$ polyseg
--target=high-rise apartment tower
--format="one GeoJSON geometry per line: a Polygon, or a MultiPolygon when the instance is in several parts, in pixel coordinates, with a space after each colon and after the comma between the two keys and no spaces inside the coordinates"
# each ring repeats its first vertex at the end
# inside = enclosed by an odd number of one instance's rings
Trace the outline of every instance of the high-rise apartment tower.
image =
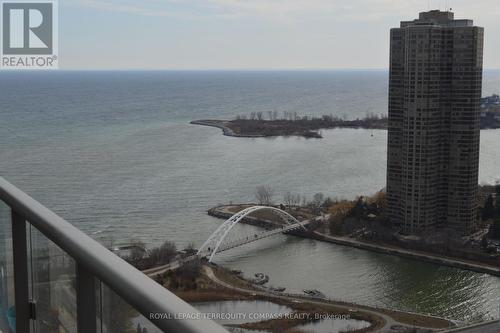
{"type": "Polygon", "coordinates": [[[407,233],[417,233],[437,227],[451,228],[463,234],[471,233],[475,227],[477,211],[479,151],[480,137],[480,100],[482,92],[483,28],[474,26],[473,20],[454,20],[454,13],[435,10],[419,14],[419,19],[401,22],[401,27],[391,29],[389,113],[387,189],[389,212],[389,219],[407,233]]]}

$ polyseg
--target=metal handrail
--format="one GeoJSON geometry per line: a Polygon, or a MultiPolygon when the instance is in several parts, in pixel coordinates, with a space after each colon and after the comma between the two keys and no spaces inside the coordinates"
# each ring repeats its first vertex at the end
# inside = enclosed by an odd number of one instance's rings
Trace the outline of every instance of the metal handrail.
{"type": "Polygon", "coordinates": [[[0,176],[0,199],[8,205],[13,211],[35,227],[44,235],[72,257],[75,261],[104,283],[117,294],[159,328],[166,332],[193,333],[228,333],[221,326],[212,321],[203,318],[199,319],[191,317],[186,319],[176,319],[182,314],[200,314],[197,310],[126,262],[68,222],[51,211],[4,179],[0,176]],[[171,319],[167,319],[149,316],[156,313],[170,315],[171,319]]]}

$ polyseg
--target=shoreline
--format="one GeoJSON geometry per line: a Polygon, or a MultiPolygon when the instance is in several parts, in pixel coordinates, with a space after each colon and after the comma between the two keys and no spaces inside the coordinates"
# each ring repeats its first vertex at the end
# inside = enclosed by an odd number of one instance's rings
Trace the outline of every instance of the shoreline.
{"type": "MultiPolygon", "coordinates": [[[[387,255],[394,255],[408,259],[422,261],[459,269],[473,271],[477,273],[483,273],[498,277],[500,277],[500,267],[479,263],[475,263],[470,261],[457,258],[443,256],[421,251],[409,250],[384,244],[376,244],[345,237],[341,237],[328,235],[316,231],[305,233],[307,232],[296,231],[288,234],[297,236],[335,244],[345,246],[356,248],[363,250],[380,253],[387,255]]],[[[238,205],[226,205],[212,208],[208,211],[208,214],[217,218],[226,219],[231,217],[234,214],[224,208],[238,205]]],[[[248,218],[241,222],[261,227],[263,223],[270,223],[254,218],[248,218]]]]}
{"type": "Polygon", "coordinates": [[[223,124],[227,121],[221,120],[195,120],[190,122],[190,124],[197,125],[212,127],[218,128],[222,130],[224,136],[238,137],[243,138],[262,138],[267,136],[261,135],[243,135],[235,133],[234,131],[225,125],[223,124]]]}
{"type": "MultiPolygon", "coordinates": [[[[307,313],[311,315],[318,313],[337,315],[347,315],[351,319],[369,321],[371,326],[354,332],[383,332],[395,326],[400,326],[408,329],[417,328],[422,330],[441,331],[457,327],[456,323],[449,319],[428,314],[424,314],[388,308],[359,304],[346,301],[323,298],[316,298],[311,296],[293,293],[273,292],[255,285],[220,266],[212,264],[203,264],[201,271],[203,276],[218,288],[214,289],[210,287],[204,290],[197,290],[173,291],[188,303],[207,303],[225,301],[237,301],[256,300],[265,301],[290,307],[296,313],[307,313]]],[[[312,320],[306,318],[306,322],[300,319],[285,320],[281,319],[274,319],[235,325],[234,327],[257,329],[273,329],[273,324],[288,324],[290,328],[295,328],[299,325],[306,324],[312,320]]]]}
{"type": "MultiPolygon", "coordinates": [[[[283,137],[297,136],[307,138],[322,138],[322,136],[314,131],[336,129],[356,129],[379,130],[387,130],[387,125],[373,124],[367,123],[366,120],[343,120],[334,126],[327,127],[329,126],[322,127],[312,130],[303,130],[298,132],[288,133],[283,133],[278,130],[274,133],[270,134],[243,134],[237,133],[226,124],[234,122],[231,120],[203,119],[205,120],[196,120],[190,121],[190,124],[211,127],[217,128],[222,130],[224,136],[243,138],[260,138],[283,137]],[[308,136],[307,133],[315,133],[315,136],[308,136]]],[[[500,127],[496,126],[491,127],[487,126],[481,126],[480,131],[495,130],[500,129],[500,127]]],[[[266,122],[273,122],[271,121],[263,121],[266,122]]]]}
{"type": "Polygon", "coordinates": [[[263,297],[269,301],[278,300],[286,301],[290,304],[303,304],[309,307],[317,305],[324,307],[332,307],[336,308],[336,312],[342,313],[344,310],[348,314],[354,315],[355,319],[371,321],[371,327],[364,329],[356,330],[356,332],[379,332],[390,328],[395,325],[406,325],[422,329],[443,330],[455,325],[453,322],[448,319],[427,314],[415,313],[386,308],[382,308],[348,302],[329,299],[315,298],[311,296],[289,293],[272,292],[256,287],[249,289],[241,286],[225,279],[218,274],[211,267],[205,267],[205,274],[210,277],[213,282],[224,288],[231,289],[240,293],[263,297]],[[383,320],[381,322],[377,320],[373,321],[366,318],[355,318],[363,313],[368,316],[372,316],[383,320]]]}
{"type": "Polygon", "coordinates": [[[189,123],[191,124],[212,127],[221,129],[224,136],[227,136],[243,138],[260,138],[283,137],[289,137],[293,136],[307,138],[315,138],[319,139],[323,138],[317,131],[324,129],[324,130],[337,128],[358,129],[387,130],[387,126],[370,126],[355,124],[350,121],[343,121],[342,123],[332,127],[328,127],[313,129],[303,129],[298,131],[287,133],[283,133],[282,130],[274,129],[275,132],[270,134],[243,134],[237,133],[226,124],[233,122],[230,120],[221,120],[207,119],[205,120],[194,120],[189,123]]]}
{"type": "Polygon", "coordinates": [[[488,274],[493,276],[500,277],[500,268],[485,264],[478,264],[461,259],[436,255],[420,251],[411,250],[407,250],[393,246],[373,244],[373,243],[359,241],[352,239],[327,235],[317,232],[313,232],[311,238],[317,240],[360,249],[389,255],[394,255],[414,260],[422,261],[449,267],[481,273],[488,274]]]}

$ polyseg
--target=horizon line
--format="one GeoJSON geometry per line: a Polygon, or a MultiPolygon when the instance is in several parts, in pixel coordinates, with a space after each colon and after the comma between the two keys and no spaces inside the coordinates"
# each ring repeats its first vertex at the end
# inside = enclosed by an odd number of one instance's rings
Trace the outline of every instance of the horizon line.
{"type": "MultiPolygon", "coordinates": [[[[109,71],[107,72],[116,71],[181,71],[228,71],[226,72],[235,71],[255,72],[262,71],[389,71],[389,68],[317,68],[296,68],[292,67],[288,68],[275,68],[269,67],[271,68],[62,68],[51,70],[33,70],[11,71],[8,72],[53,72],[61,71],[68,72],[77,71],[82,72],[86,71],[90,72],[94,71],[109,71]]],[[[498,71],[500,68],[484,68],[483,71],[498,71]]]]}

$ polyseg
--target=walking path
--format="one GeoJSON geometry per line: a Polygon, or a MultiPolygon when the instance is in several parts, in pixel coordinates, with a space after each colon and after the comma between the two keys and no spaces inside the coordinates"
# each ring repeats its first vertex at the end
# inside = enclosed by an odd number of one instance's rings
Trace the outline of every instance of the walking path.
{"type": "MultiPolygon", "coordinates": [[[[408,325],[399,322],[387,315],[376,311],[367,309],[364,307],[358,307],[355,305],[346,305],[337,303],[333,301],[327,300],[314,299],[298,295],[288,294],[279,294],[266,291],[260,291],[242,288],[233,285],[219,279],[211,268],[207,266],[203,267],[205,275],[216,284],[225,288],[243,293],[277,298],[285,300],[289,302],[306,302],[308,303],[322,306],[327,305],[333,305],[338,308],[351,312],[353,311],[366,313],[383,319],[385,323],[383,327],[375,331],[377,333],[385,333],[398,332],[392,329],[394,327],[408,327],[408,325]]],[[[424,330],[428,330],[428,328],[416,327],[424,330]]]]}
{"type": "Polygon", "coordinates": [[[331,236],[316,231],[312,233],[315,239],[338,244],[357,248],[381,253],[400,256],[412,259],[434,263],[441,265],[488,274],[496,276],[500,276],[500,267],[484,264],[443,256],[429,254],[429,253],[412,250],[407,250],[397,247],[393,247],[385,245],[380,245],[356,240],[352,238],[331,236]]]}
{"type": "Polygon", "coordinates": [[[473,325],[466,327],[450,330],[441,333],[499,333],[500,331],[500,322],[498,321],[493,321],[491,322],[473,325]]]}
{"type": "MultiPolygon", "coordinates": [[[[318,240],[361,249],[391,255],[395,255],[416,260],[429,262],[441,265],[488,274],[500,277],[500,267],[495,266],[483,263],[478,263],[473,261],[440,255],[434,255],[430,253],[414,250],[407,250],[400,247],[392,246],[385,244],[379,244],[362,241],[348,237],[333,236],[315,231],[309,234],[301,233],[300,237],[310,238],[318,240]]],[[[220,218],[227,218],[233,215],[234,211],[229,209],[235,205],[230,205],[226,206],[220,206],[211,210],[211,215],[220,218]]],[[[329,215],[325,215],[319,219],[327,219],[329,215]]]]}

